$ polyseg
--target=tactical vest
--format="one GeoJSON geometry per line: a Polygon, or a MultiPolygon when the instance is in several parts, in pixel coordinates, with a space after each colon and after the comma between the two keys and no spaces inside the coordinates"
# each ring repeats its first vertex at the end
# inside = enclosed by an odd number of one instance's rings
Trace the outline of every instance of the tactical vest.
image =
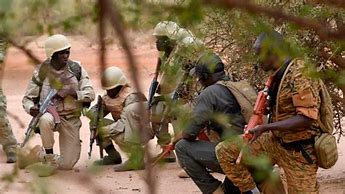
{"type": "Polygon", "coordinates": [[[129,86],[124,86],[121,90],[116,98],[111,98],[107,95],[103,96],[102,98],[105,105],[106,110],[110,112],[112,116],[115,121],[120,118],[120,116],[124,108],[125,107],[133,103],[138,102],[143,102],[147,100],[145,96],[142,94],[132,90],[129,86]]]}
{"type": "MultiPolygon", "coordinates": [[[[81,76],[81,69],[80,65],[76,62],[72,61],[68,61],[67,66],[62,69],[57,71],[50,66],[50,62],[51,61],[47,60],[40,66],[38,70],[38,75],[36,79],[33,75],[32,81],[37,84],[40,88],[39,95],[35,103],[39,102],[39,104],[43,102],[48,93],[50,88],[54,87],[60,89],[72,89],[78,92],[79,88],[79,80],[81,76]]],[[[83,103],[79,103],[75,98],[68,96],[62,101],[58,101],[54,103],[59,114],[63,116],[72,115],[78,116],[83,106],[83,103]]]]}

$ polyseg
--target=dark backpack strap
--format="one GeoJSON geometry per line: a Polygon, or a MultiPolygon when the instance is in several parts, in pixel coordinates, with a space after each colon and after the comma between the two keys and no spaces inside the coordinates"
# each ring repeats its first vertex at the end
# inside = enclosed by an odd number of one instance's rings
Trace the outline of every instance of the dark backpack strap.
{"type": "Polygon", "coordinates": [[[73,73],[75,77],[76,75],[76,77],[79,82],[81,78],[81,74],[82,72],[81,67],[77,62],[71,61],[69,59],[68,64],[69,68],[72,74],[73,73]]]}
{"type": "Polygon", "coordinates": [[[44,61],[40,66],[39,64],[38,71],[38,80],[36,77],[32,76],[32,81],[40,87],[42,87],[43,83],[43,82],[47,76],[47,73],[49,69],[50,62],[51,61],[48,60],[44,61]]]}

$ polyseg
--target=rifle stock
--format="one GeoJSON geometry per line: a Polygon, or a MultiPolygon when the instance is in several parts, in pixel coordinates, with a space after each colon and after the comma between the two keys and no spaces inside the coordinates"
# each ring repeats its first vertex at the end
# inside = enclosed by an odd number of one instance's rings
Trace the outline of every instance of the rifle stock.
{"type": "MultiPolygon", "coordinates": [[[[244,129],[244,133],[242,136],[246,144],[247,143],[253,138],[253,135],[248,132],[249,129],[252,129],[258,125],[264,124],[263,123],[263,118],[265,113],[267,109],[267,102],[269,99],[268,91],[271,88],[274,77],[275,76],[270,76],[267,81],[266,81],[264,90],[259,92],[256,102],[254,106],[253,114],[250,119],[248,123],[245,127],[244,129]]],[[[243,156],[243,151],[244,149],[242,148],[236,161],[236,164],[240,164],[241,161],[243,156]]]]}
{"type": "Polygon", "coordinates": [[[149,89],[148,100],[148,106],[149,110],[151,109],[153,101],[154,96],[157,90],[159,83],[158,81],[157,81],[160,69],[161,64],[161,60],[162,59],[158,58],[154,76],[149,89]]]}
{"type": "Polygon", "coordinates": [[[42,116],[44,114],[47,112],[51,113],[53,115],[55,123],[59,123],[60,121],[59,115],[58,114],[53,104],[53,100],[56,94],[57,94],[57,90],[55,89],[50,89],[50,90],[47,95],[43,102],[40,106],[38,115],[32,118],[27,129],[26,128],[25,137],[23,143],[22,142],[21,147],[24,147],[28,141],[30,139],[31,135],[38,124],[39,120],[42,116]]]}

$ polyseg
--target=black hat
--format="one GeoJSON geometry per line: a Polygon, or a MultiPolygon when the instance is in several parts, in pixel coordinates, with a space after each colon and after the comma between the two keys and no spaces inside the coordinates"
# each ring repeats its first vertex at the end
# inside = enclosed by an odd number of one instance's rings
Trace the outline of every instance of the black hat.
{"type": "Polygon", "coordinates": [[[195,68],[195,74],[198,76],[205,74],[211,74],[220,72],[224,71],[224,65],[222,61],[219,56],[214,53],[207,52],[207,53],[202,54],[197,61],[195,68]]]}
{"type": "Polygon", "coordinates": [[[267,44],[266,47],[269,51],[272,51],[274,49],[283,47],[285,45],[284,42],[283,36],[278,32],[274,30],[270,32],[262,32],[257,38],[253,46],[254,49],[256,54],[259,54],[264,45],[267,44]]]}

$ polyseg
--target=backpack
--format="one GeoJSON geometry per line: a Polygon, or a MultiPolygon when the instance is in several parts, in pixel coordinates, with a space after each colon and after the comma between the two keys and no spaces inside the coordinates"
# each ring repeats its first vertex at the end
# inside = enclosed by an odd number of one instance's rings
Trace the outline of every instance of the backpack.
{"type": "Polygon", "coordinates": [[[257,97],[257,93],[253,87],[245,80],[242,80],[237,82],[227,81],[218,82],[218,83],[227,87],[234,96],[240,106],[241,110],[241,113],[247,123],[248,123],[253,113],[254,107],[257,97]]]}
{"type": "Polygon", "coordinates": [[[315,138],[315,142],[314,146],[315,148],[319,166],[325,169],[331,168],[336,162],[338,158],[337,146],[336,139],[333,135],[334,126],[333,123],[333,111],[331,98],[324,83],[320,79],[320,89],[319,93],[321,101],[319,112],[320,116],[318,122],[320,126],[321,135],[315,138]]]}
{"type": "MultiPolygon", "coordinates": [[[[336,139],[332,134],[334,129],[333,120],[333,114],[332,101],[330,96],[324,83],[319,79],[320,88],[319,93],[321,102],[319,112],[319,117],[318,122],[320,129],[321,134],[319,136],[315,137],[315,141],[314,146],[318,162],[319,167],[326,169],[331,168],[336,162],[338,158],[337,146],[336,139]]],[[[279,87],[278,94],[280,89],[281,84],[289,68],[293,65],[296,60],[291,61],[286,69],[279,87]]],[[[278,110],[278,100],[276,103],[276,110],[278,110]]]]}

